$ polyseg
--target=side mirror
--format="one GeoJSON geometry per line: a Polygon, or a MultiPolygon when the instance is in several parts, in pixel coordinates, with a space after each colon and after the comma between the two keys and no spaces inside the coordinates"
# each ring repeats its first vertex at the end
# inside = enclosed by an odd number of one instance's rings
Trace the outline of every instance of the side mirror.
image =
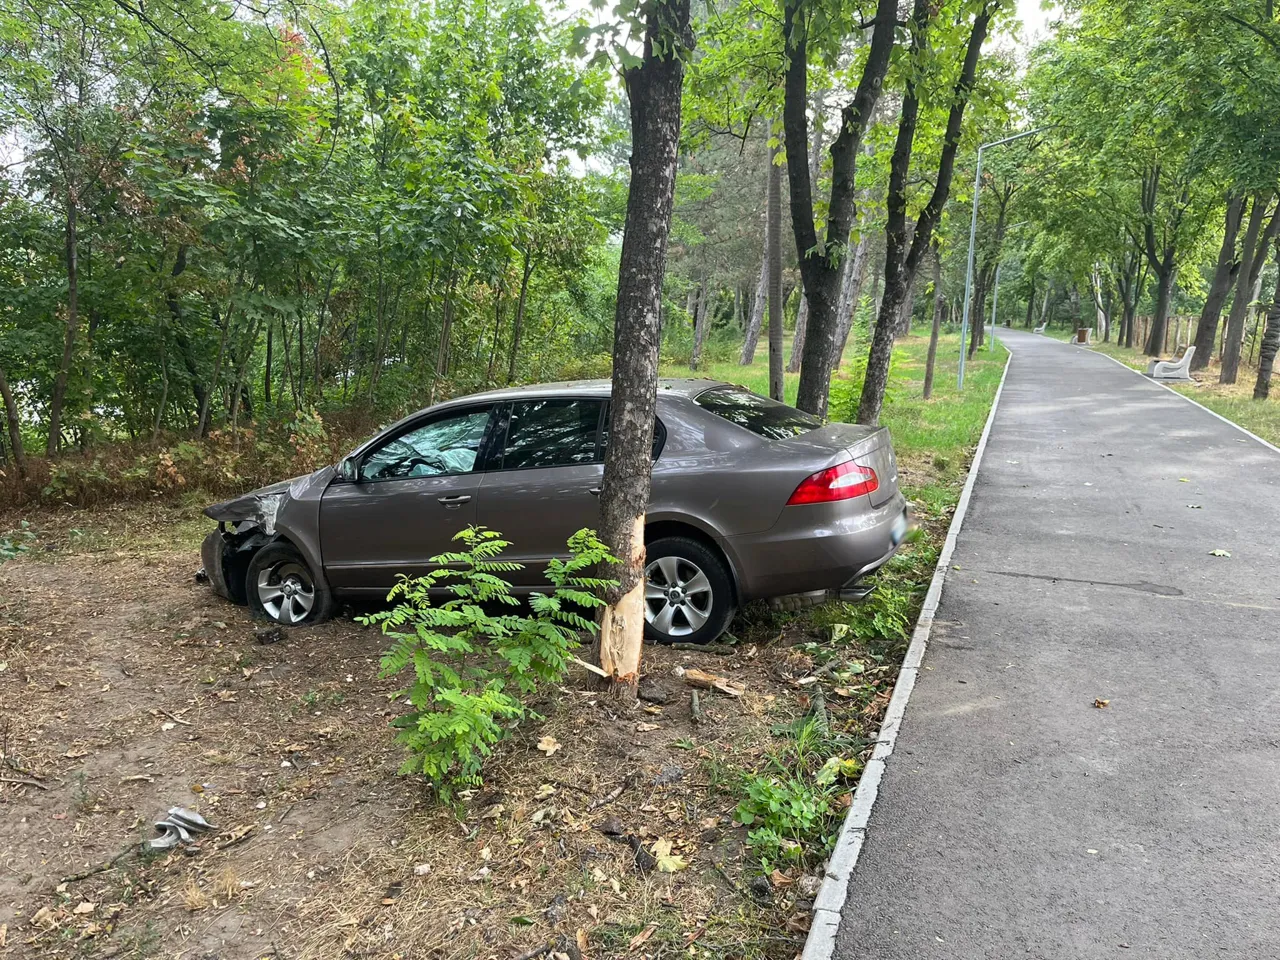
{"type": "Polygon", "coordinates": [[[354,457],[345,457],[340,461],[337,472],[340,479],[346,482],[355,482],[359,480],[358,471],[358,466],[354,457]]]}

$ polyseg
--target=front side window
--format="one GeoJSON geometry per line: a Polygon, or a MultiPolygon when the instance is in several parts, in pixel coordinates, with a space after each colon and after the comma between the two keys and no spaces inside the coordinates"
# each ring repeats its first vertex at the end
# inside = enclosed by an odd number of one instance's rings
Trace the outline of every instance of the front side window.
{"type": "Polygon", "coordinates": [[[755,394],[740,387],[723,386],[709,389],[698,395],[694,401],[700,407],[765,439],[780,440],[801,435],[823,426],[821,420],[809,414],[776,401],[755,394]]]}
{"type": "Polygon", "coordinates": [[[524,401],[517,401],[512,404],[502,457],[502,469],[544,468],[598,462],[598,430],[602,401],[598,399],[540,399],[524,401]]]}
{"type": "Polygon", "coordinates": [[[448,415],[402,434],[386,443],[365,458],[360,469],[360,479],[369,481],[414,478],[469,473],[474,469],[490,414],[489,408],[448,415]]]}

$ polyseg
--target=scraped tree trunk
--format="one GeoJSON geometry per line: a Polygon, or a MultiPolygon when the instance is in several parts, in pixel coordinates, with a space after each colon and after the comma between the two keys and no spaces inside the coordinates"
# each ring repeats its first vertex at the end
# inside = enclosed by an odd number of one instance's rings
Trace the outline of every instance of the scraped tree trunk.
{"type": "Polygon", "coordinates": [[[1211,360],[1222,310],[1240,267],[1240,260],[1237,256],[1237,238],[1243,217],[1246,199],[1242,196],[1228,197],[1225,217],[1224,234],[1215,269],[1195,333],[1194,344],[1196,349],[1191,362],[1191,371],[1206,369],[1211,360]]]}
{"type": "Polygon", "coordinates": [[[626,703],[636,702],[645,618],[644,583],[644,530],[651,478],[651,457],[656,403],[661,297],[674,194],[680,132],[683,65],[693,43],[689,0],[657,0],[648,10],[643,56],[639,66],[626,69],[623,76],[629,98],[632,133],[631,177],[620,261],[615,327],[610,426],[601,493],[600,536],[620,562],[611,572],[619,583],[606,591],[597,648],[599,666],[607,673],[610,695],[626,703]]]}
{"type": "Polygon", "coordinates": [[[1280,244],[1277,244],[1275,261],[1277,268],[1276,288],[1266,314],[1266,321],[1260,348],[1258,372],[1252,397],[1257,400],[1265,400],[1269,398],[1270,385],[1275,358],[1280,345],[1280,244]]]}
{"type": "Polygon", "coordinates": [[[2,369],[0,369],[0,398],[3,402],[6,418],[9,442],[14,462],[20,478],[25,479],[27,475],[27,466],[20,428],[20,422],[17,408],[10,387],[2,369]]]}
{"type": "Polygon", "coordinates": [[[923,399],[927,400],[931,398],[935,370],[936,356],[942,316],[945,305],[945,299],[942,288],[942,264],[940,251],[936,240],[933,245],[934,253],[934,262],[933,279],[934,299],[930,340],[927,355],[923,391],[923,399]]]}
{"type": "Polygon", "coordinates": [[[861,297],[861,291],[865,277],[869,246],[869,231],[864,231],[857,244],[852,259],[847,261],[842,281],[835,355],[838,363],[846,348],[849,335],[855,320],[861,297]]]}
{"type": "Polygon", "coordinates": [[[767,214],[768,261],[769,267],[768,302],[769,382],[770,397],[781,402],[784,398],[783,347],[783,298],[781,268],[781,167],[777,162],[778,151],[776,147],[771,153],[767,214]]]}
{"type": "Polygon", "coordinates": [[[1241,250],[1241,265],[1237,273],[1235,294],[1228,317],[1220,378],[1222,384],[1233,384],[1237,381],[1245,326],[1249,309],[1271,241],[1280,227],[1280,204],[1268,219],[1267,215],[1271,194],[1255,194],[1241,250]]]}

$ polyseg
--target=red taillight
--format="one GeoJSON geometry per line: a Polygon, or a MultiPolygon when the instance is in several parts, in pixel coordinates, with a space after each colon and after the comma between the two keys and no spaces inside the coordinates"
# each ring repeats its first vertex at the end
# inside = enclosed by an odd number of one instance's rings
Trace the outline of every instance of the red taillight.
{"type": "Polygon", "coordinates": [[[849,461],[821,471],[804,480],[796,489],[788,501],[788,505],[834,502],[854,498],[875,491],[880,486],[875,470],[849,461]]]}

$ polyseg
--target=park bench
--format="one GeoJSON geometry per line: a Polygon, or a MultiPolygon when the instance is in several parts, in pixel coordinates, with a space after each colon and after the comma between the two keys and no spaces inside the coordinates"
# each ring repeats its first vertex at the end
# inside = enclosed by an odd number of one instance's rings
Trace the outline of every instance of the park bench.
{"type": "Polygon", "coordinates": [[[1190,363],[1196,349],[1193,345],[1187,347],[1181,359],[1177,361],[1152,360],[1149,364],[1146,374],[1151,378],[1159,380],[1179,380],[1186,381],[1190,380],[1190,363]]]}
{"type": "Polygon", "coordinates": [[[1031,332],[1038,334],[1043,334],[1047,326],[1047,321],[1036,327],[1031,332]]]}
{"type": "Polygon", "coordinates": [[[1085,327],[1081,327],[1076,329],[1075,337],[1073,342],[1077,344],[1086,345],[1092,345],[1091,335],[1092,333],[1092,328],[1085,327]]]}

